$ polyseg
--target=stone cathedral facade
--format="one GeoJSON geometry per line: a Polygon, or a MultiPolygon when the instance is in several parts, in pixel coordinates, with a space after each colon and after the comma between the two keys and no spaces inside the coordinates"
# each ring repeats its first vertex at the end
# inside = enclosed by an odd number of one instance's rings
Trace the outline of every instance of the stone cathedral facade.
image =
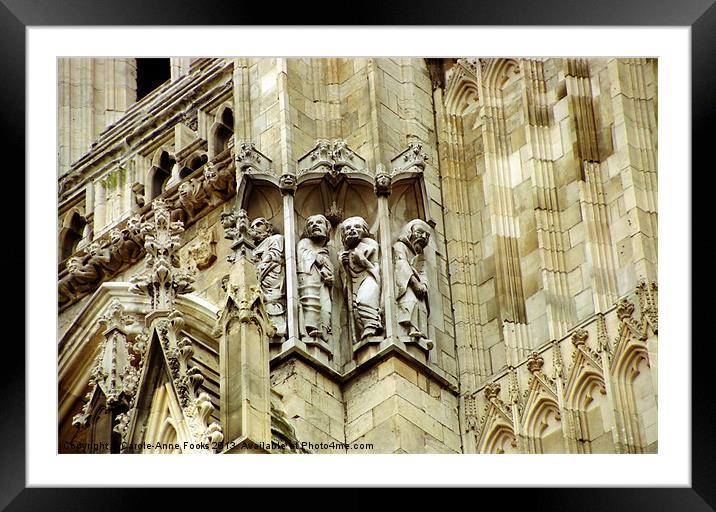
{"type": "Polygon", "coordinates": [[[58,451],[101,453],[652,453],[657,451],[657,63],[655,59],[361,58],[167,58],[165,82],[140,97],[141,59],[58,59],[58,451]]]}

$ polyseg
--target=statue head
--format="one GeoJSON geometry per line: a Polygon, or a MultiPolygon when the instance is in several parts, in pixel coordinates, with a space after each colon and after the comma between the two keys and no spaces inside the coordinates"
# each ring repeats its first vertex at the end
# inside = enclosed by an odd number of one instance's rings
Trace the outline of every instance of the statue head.
{"type": "Polygon", "coordinates": [[[308,238],[320,242],[326,241],[329,236],[330,224],[327,218],[321,214],[317,214],[307,217],[302,236],[304,238],[308,238]]]}
{"type": "Polygon", "coordinates": [[[115,228],[110,231],[109,235],[109,239],[110,245],[116,245],[120,243],[124,238],[124,232],[119,229],[115,228]]]}
{"type": "Polygon", "coordinates": [[[211,183],[217,181],[218,177],[219,177],[218,172],[215,167],[216,166],[211,165],[207,165],[203,172],[204,178],[206,182],[211,183]]]}
{"type": "Polygon", "coordinates": [[[183,199],[190,195],[191,189],[191,187],[189,182],[182,182],[179,186],[178,190],[179,196],[179,197],[183,199]]]}
{"type": "Polygon", "coordinates": [[[357,216],[355,217],[351,217],[345,220],[342,225],[341,238],[343,245],[348,249],[352,249],[364,238],[370,236],[368,224],[362,217],[357,216]]]}
{"type": "Polygon", "coordinates": [[[255,242],[257,244],[261,242],[269,236],[274,235],[274,229],[272,223],[266,219],[262,217],[258,217],[252,222],[250,226],[251,232],[255,242]]]}
{"type": "Polygon", "coordinates": [[[416,253],[422,253],[425,247],[428,245],[430,237],[430,226],[424,221],[420,219],[415,219],[406,224],[406,225],[401,236],[409,241],[416,253]]]}
{"type": "Polygon", "coordinates": [[[67,267],[69,274],[75,274],[82,266],[82,258],[77,256],[74,256],[69,259],[67,263],[67,267]]]}

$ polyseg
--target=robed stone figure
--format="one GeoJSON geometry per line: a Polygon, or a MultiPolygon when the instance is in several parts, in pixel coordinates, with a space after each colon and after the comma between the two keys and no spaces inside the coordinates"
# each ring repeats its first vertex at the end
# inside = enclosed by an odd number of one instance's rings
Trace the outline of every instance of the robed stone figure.
{"type": "Polygon", "coordinates": [[[429,313],[428,290],[428,284],[425,272],[425,260],[423,252],[430,239],[430,226],[419,218],[409,222],[403,227],[397,241],[393,246],[393,252],[395,283],[395,293],[397,305],[397,321],[404,335],[419,339],[428,337],[428,319],[429,313]]]}
{"type": "Polygon", "coordinates": [[[301,315],[299,319],[299,326],[302,335],[315,339],[321,339],[328,342],[328,336],[331,332],[331,293],[334,277],[334,271],[326,245],[329,239],[330,223],[324,215],[318,214],[308,217],[300,240],[297,245],[297,258],[298,290],[301,315]]]}
{"type": "Polygon", "coordinates": [[[276,336],[283,337],[286,333],[285,294],[285,273],[284,240],[283,235],[274,233],[273,225],[262,216],[252,221],[251,230],[256,247],[253,251],[254,260],[256,265],[260,287],[263,297],[266,310],[268,315],[276,329],[276,336]]]}
{"type": "Polygon", "coordinates": [[[346,273],[347,296],[349,313],[354,327],[352,331],[355,342],[383,333],[380,302],[381,298],[381,282],[379,261],[380,255],[380,248],[378,243],[372,238],[366,221],[361,217],[352,217],[345,220],[342,225],[341,238],[345,250],[340,253],[340,260],[346,273]]]}

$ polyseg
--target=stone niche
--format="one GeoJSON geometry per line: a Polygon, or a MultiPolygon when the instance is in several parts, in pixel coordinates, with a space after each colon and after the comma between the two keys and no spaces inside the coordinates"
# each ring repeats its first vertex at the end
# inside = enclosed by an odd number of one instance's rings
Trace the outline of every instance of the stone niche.
{"type": "Polygon", "coordinates": [[[271,341],[272,356],[297,348],[339,372],[347,371],[393,343],[425,363],[429,360],[435,334],[429,316],[430,302],[438,301],[435,244],[432,221],[426,218],[426,198],[423,174],[426,157],[419,142],[414,142],[391,162],[391,171],[368,169],[363,159],[339,140],[318,140],[313,150],[299,159],[295,172],[279,175],[272,168],[270,159],[249,143],[241,143],[237,158],[237,194],[235,210],[245,210],[251,224],[260,284],[269,313],[273,310],[277,333],[271,341]],[[271,223],[270,234],[262,226],[271,223]]]}

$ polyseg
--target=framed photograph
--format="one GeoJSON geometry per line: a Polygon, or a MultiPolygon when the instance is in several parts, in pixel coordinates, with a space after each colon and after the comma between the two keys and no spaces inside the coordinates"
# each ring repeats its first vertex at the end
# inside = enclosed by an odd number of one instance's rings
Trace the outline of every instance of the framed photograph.
{"type": "Polygon", "coordinates": [[[2,100],[13,128],[6,139],[27,161],[26,351],[12,347],[6,427],[10,442],[3,454],[2,505],[14,510],[44,506],[80,510],[102,500],[110,508],[142,503],[138,492],[119,501],[100,487],[302,487],[349,486],[357,500],[363,486],[531,487],[515,496],[526,503],[546,499],[554,507],[710,510],[714,501],[709,388],[695,384],[706,374],[707,348],[690,342],[690,152],[705,152],[711,108],[715,11],[707,2],[647,9],[635,3],[592,6],[499,4],[488,11],[412,4],[407,11],[374,10],[380,26],[325,26],[245,27],[242,9],[196,13],[188,3],[108,6],[6,1],[1,8],[6,71],[2,100]],[[658,346],[659,323],[668,343],[658,346]]]}

